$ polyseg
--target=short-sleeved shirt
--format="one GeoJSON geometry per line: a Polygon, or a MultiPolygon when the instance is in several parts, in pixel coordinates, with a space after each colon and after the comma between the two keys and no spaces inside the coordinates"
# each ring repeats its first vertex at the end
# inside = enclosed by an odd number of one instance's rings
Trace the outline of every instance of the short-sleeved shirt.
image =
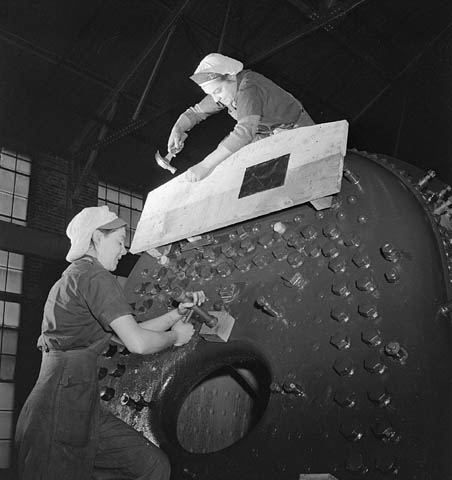
{"type": "Polygon", "coordinates": [[[207,95],[196,105],[186,110],[184,114],[189,120],[192,127],[209,116],[228,107],[228,112],[237,122],[236,128],[220,143],[231,152],[235,152],[252,141],[257,132],[258,126],[271,128],[284,124],[292,124],[297,123],[301,126],[314,124],[302,105],[295,97],[261,74],[250,70],[244,70],[237,75],[237,93],[232,105],[227,107],[215,102],[211,95],[207,95]],[[259,116],[258,123],[249,120],[259,116]]]}
{"type": "Polygon", "coordinates": [[[62,277],[54,284],[48,296],[44,309],[41,335],[38,340],[38,348],[45,350],[59,350],[64,351],[85,348],[113,333],[110,324],[114,320],[126,314],[132,314],[132,308],[127,302],[122,289],[114,276],[108,271],[94,258],[90,256],[85,256],[70,265],[63,273],[62,277]]]}

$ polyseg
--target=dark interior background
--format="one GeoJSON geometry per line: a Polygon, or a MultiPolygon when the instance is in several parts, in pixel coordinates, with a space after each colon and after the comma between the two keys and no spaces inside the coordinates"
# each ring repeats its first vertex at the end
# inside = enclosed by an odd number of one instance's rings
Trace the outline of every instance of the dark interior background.
{"type": "MultiPolygon", "coordinates": [[[[350,122],[349,147],[395,156],[426,169],[434,169],[443,181],[452,182],[452,171],[450,166],[452,109],[452,3],[447,0],[137,0],[7,0],[0,3],[0,138],[33,152],[53,153],[72,161],[76,172],[83,168],[92,153],[88,170],[94,168],[104,179],[145,192],[170,179],[172,175],[156,166],[153,155],[158,148],[164,154],[170,129],[179,114],[202,97],[202,91],[188,78],[204,55],[217,51],[241,59],[246,66],[266,75],[297,96],[318,123],[346,119],[350,122]],[[136,111],[148,82],[148,92],[141,109],[136,111]]],[[[232,120],[222,113],[207,120],[202,128],[194,129],[184,150],[175,161],[180,172],[201,160],[233,126],[232,120]]]]}

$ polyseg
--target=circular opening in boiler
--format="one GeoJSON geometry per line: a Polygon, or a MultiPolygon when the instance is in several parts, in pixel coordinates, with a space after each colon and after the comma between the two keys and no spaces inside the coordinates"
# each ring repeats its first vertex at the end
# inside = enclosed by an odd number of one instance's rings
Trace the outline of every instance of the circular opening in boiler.
{"type": "Polygon", "coordinates": [[[216,370],[206,377],[193,388],[183,402],[177,421],[177,437],[180,444],[184,449],[192,453],[207,453],[221,450],[237,442],[250,432],[264,414],[269,398],[270,373],[262,363],[256,361],[251,363],[239,363],[228,365],[216,370]]]}

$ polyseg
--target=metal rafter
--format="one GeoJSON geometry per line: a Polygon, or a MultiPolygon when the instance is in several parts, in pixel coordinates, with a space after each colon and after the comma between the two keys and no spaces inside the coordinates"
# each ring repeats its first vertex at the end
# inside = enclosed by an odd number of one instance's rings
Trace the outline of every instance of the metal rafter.
{"type": "Polygon", "coordinates": [[[374,97],[372,99],[356,116],[351,120],[351,124],[355,123],[364,114],[390,89],[391,89],[398,80],[403,77],[406,72],[407,72],[416,65],[427,51],[452,27],[452,21],[447,26],[442,29],[435,37],[424,46],[421,50],[392,80],[388,82],[384,88],[380,90],[378,94],[374,97]]]}
{"type": "Polygon", "coordinates": [[[349,0],[340,8],[336,8],[329,12],[324,16],[304,26],[298,31],[293,33],[281,42],[253,56],[247,61],[247,65],[253,65],[262,61],[277,53],[295,43],[302,38],[327,25],[333,21],[342,17],[368,0],[349,0]]]}
{"type": "MultiPolygon", "coordinates": [[[[112,92],[110,92],[96,111],[97,115],[103,115],[109,107],[117,98],[126,85],[138,70],[151,52],[160,41],[165,34],[172,26],[176,22],[183,11],[192,0],[181,0],[175,9],[171,13],[168,18],[146,46],[137,58],[130,69],[126,72],[118,83],[117,83],[112,92]]],[[[86,126],[83,131],[73,143],[69,150],[73,154],[80,149],[84,141],[91,133],[94,125],[90,122],[86,126]]]]}
{"type": "Polygon", "coordinates": [[[219,43],[217,48],[217,52],[221,53],[223,50],[224,41],[228,22],[230,14],[232,4],[232,0],[228,0],[228,1],[225,14],[221,33],[219,43]]]}
{"type": "MultiPolygon", "coordinates": [[[[367,52],[362,49],[359,45],[352,42],[342,33],[337,30],[331,25],[327,24],[321,29],[337,42],[344,46],[356,57],[360,59],[369,66],[383,75],[388,78],[389,74],[386,69],[367,52]]],[[[304,0],[287,0],[293,5],[303,14],[312,20],[317,20],[321,18],[321,13],[307,4],[304,0]]]]}

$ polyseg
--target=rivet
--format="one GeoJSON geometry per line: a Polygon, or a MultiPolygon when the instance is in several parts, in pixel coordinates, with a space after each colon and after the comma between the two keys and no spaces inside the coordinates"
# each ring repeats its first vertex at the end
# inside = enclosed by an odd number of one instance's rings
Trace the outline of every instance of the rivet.
{"type": "Polygon", "coordinates": [[[357,203],[357,197],[353,195],[351,195],[347,197],[347,202],[351,205],[353,205],[357,203]]]}
{"type": "Polygon", "coordinates": [[[368,222],[368,218],[365,214],[361,214],[357,216],[357,222],[361,224],[364,224],[368,222]]]}
{"type": "Polygon", "coordinates": [[[340,221],[342,221],[346,219],[346,215],[345,212],[341,211],[338,211],[336,215],[336,218],[340,221]]]}
{"type": "Polygon", "coordinates": [[[295,215],[293,219],[294,223],[301,223],[303,220],[304,215],[302,214],[297,214],[299,215],[295,215]]]}

